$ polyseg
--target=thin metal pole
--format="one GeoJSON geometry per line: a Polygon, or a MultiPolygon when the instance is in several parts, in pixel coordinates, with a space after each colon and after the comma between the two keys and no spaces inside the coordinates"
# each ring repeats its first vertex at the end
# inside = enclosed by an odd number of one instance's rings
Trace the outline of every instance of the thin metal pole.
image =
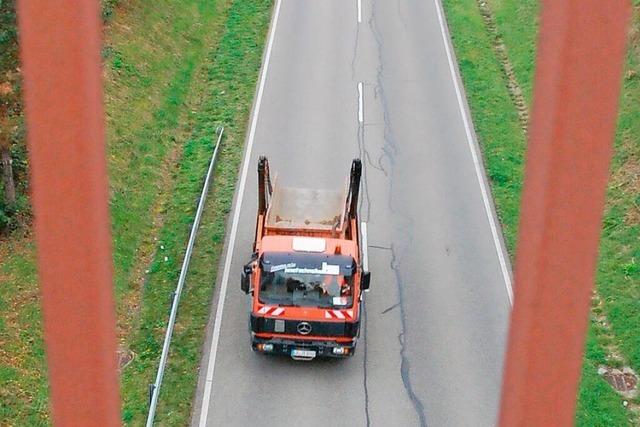
{"type": "Polygon", "coordinates": [[[102,97],[100,4],[98,0],[56,0],[38,1],[20,0],[18,4],[19,31],[24,77],[24,90],[33,205],[44,322],[44,334],[49,375],[53,423],[58,426],[116,426],[120,424],[120,406],[117,370],[110,227],[102,97]]]}
{"type": "Polygon", "coordinates": [[[203,210],[220,144],[224,131],[224,127],[217,127],[218,137],[210,162],[208,170],[203,186],[193,224],[191,230],[179,278],[172,302],[169,321],[166,332],[160,361],[155,381],[151,388],[151,401],[146,424],[147,427],[151,427],[154,421],[159,395],[170,347],[172,335],[176,320],[178,307],[189,265],[191,256],[203,210]]]}
{"type": "Polygon", "coordinates": [[[500,423],[502,427],[525,426],[570,426],[574,423],[576,396],[580,377],[584,344],[596,263],[604,200],[616,120],[616,114],[629,18],[631,10],[629,0],[543,0],[542,7],[532,121],[528,150],[515,279],[515,298],[503,381],[500,423]]]}

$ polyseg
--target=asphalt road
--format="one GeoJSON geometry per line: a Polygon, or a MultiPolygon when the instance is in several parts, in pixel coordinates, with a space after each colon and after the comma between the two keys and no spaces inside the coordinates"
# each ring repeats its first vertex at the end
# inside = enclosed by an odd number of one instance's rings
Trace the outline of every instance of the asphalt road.
{"type": "Polygon", "coordinates": [[[361,0],[359,23],[359,0],[281,0],[276,6],[247,144],[247,154],[238,189],[223,272],[217,283],[208,338],[205,346],[193,419],[194,425],[405,426],[489,426],[495,424],[510,304],[508,275],[484,185],[484,173],[478,166],[475,143],[464,112],[464,102],[453,69],[438,4],[431,0],[361,0]],[[355,356],[346,360],[320,360],[306,363],[252,353],[249,347],[247,301],[239,286],[239,274],[251,251],[256,209],[256,162],[259,155],[266,154],[279,180],[285,184],[318,188],[342,187],[353,157],[363,157],[366,174],[360,216],[369,222],[370,264],[373,288],[367,295],[362,337],[355,356]]]}

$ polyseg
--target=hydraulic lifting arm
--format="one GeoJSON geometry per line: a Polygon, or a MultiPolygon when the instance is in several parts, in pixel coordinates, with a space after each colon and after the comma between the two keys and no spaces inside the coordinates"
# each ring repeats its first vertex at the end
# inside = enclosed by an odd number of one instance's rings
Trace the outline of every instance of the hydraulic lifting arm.
{"type": "Polygon", "coordinates": [[[360,159],[353,159],[350,175],[350,182],[349,186],[348,195],[349,211],[347,215],[349,219],[357,219],[357,212],[358,206],[360,185],[362,169],[362,164],[360,159]]]}
{"type": "Polygon", "coordinates": [[[268,159],[264,156],[260,156],[258,164],[258,211],[255,234],[254,245],[254,252],[256,252],[256,246],[260,230],[264,228],[264,223],[271,198],[273,189],[270,176],[268,159]]]}
{"type": "Polygon", "coordinates": [[[270,176],[268,159],[264,156],[259,157],[258,170],[258,215],[266,215],[266,213],[272,192],[272,186],[270,176]]]}

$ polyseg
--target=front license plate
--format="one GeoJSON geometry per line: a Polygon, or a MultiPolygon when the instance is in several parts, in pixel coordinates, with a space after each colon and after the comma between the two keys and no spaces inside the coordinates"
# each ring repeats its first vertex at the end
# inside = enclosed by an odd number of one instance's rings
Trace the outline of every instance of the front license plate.
{"type": "Polygon", "coordinates": [[[291,353],[292,358],[293,357],[312,358],[316,357],[316,351],[312,350],[293,349],[291,353]]]}

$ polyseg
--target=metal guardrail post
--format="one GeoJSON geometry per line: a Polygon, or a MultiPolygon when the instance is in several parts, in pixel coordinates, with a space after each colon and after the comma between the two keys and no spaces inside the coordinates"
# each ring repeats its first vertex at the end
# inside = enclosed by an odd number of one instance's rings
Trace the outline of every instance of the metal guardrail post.
{"type": "Polygon", "coordinates": [[[628,24],[631,10],[629,0],[544,0],[542,6],[532,120],[528,149],[515,277],[515,298],[503,381],[500,426],[572,426],[581,367],[597,254],[606,186],[609,170],[628,24]]]}
{"type": "Polygon", "coordinates": [[[150,387],[150,406],[147,419],[146,426],[151,427],[154,421],[160,391],[168,356],[173,331],[175,324],[179,302],[184,285],[195,241],[206,199],[217,156],[224,131],[224,127],[220,126],[216,129],[218,136],[203,186],[193,224],[191,230],[176,289],[172,294],[170,316],[165,335],[161,357],[155,381],[150,387]]]}

